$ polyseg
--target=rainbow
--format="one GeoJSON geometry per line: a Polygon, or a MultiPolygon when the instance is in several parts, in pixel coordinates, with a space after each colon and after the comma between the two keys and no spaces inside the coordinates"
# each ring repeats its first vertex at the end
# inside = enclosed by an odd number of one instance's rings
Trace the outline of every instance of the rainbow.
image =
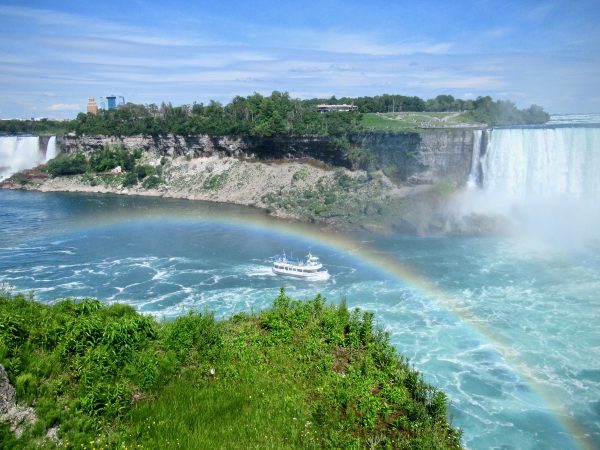
{"type": "Polygon", "coordinates": [[[141,211],[137,208],[116,213],[110,212],[86,219],[77,225],[85,229],[114,225],[125,222],[206,223],[239,227],[241,231],[277,233],[292,238],[304,240],[351,254],[360,262],[413,289],[444,309],[482,341],[488,343],[500,356],[513,371],[536,395],[556,422],[557,426],[564,430],[572,438],[574,448],[593,449],[595,445],[586,433],[546,386],[543,380],[530,370],[526,360],[511,350],[511,343],[488,327],[485,321],[468,310],[456,304],[452,297],[426,278],[400,262],[370,248],[365,244],[340,233],[325,231],[316,227],[274,219],[255,209],[249,207],[245,213],[243,208],[237,207],[229,213],[223,205],[213,204],[194,205],[194,207],[181,209],[181,203],[177,202],[177,208],[161,206],[141,211]]]}

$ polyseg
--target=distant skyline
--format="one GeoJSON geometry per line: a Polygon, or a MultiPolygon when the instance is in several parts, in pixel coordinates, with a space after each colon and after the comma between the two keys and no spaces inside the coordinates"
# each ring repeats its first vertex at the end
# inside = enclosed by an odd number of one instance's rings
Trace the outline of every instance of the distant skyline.
{"type": "Polygon", "coordinates": [[[442,93],[469,100],[481,95],[513,100],[521,108],[537,103],[551,113],[600,112],[600,3],[596,1],[430,1],[426,2],[330,0],[293,2],[287,1],[172,1],[168,3],[141,0],[125,2],[37,1],[0,1],[0,118],[72,118],[86,109],[87,98],[92,95],[100,105],[103,96],[113,94],[135,103],[171,102],[176,105],[215,100],[227,103],[236,95],[269,94],[274,90],[285,91],[298,98],[361,96],[388,93],[431,98],[442,93]]]}

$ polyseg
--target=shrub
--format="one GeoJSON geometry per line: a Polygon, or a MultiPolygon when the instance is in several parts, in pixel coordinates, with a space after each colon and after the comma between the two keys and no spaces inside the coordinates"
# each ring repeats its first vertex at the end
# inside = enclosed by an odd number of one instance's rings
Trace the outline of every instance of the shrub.
{"type": "Polygon", "coordinates": [[[153,175],[148,177],[143,181],[142,186],[146,189],[153,189],[157,188],[160,184],[161,183],[161,179],[157,176],[153,175]]]}
{"type": "Polygon", "coordinates": [[[14,174],[9,178],[9,181],[23,185],[27,184],[31,181],[23,174],[24,173],[18,172],[14,174]]]}
{"type": "Polygon", "coordinates": [[[104,172],[109,171],[119,166],[123,168],[124,171],[129,171],[135,168],[135,160],[133,155],[129,151],[122,147],[113,148],[107,147],[102,150],[94,152],[91,156],[89,164],[90,168],[93,172],[104,172]]]}
{"type": "Polygon", "coordinates": [[[122,184],[123,187],[129,187],[137,185],[138,181],[137,173],[133,172],[129,172],[125,177],[122,184]]]}
{"type": "Polygon", "coordinates": [[[72,155],[62,155],[48,162],[46,166],[47,172],[54,177],[80,174],[85,173],[88,169],[88,162],[83,153],[76,153],[72,155]]]}
{"type": "Polygon", "coordinates": [[[154,168],[150,165],[139,165],[135,167],[135,171],[137,176],[140,181],[148,176],[152,176],[154,173],[154,168]]]}

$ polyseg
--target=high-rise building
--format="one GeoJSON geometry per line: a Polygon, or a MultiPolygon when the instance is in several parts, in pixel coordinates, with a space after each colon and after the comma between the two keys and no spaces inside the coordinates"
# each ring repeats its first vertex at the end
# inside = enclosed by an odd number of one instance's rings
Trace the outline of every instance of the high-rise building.
{"type": "Polygon", "coordinates": [[[98,110],[98,107],[93,97],[89,97],[88,99],[87,106],[87,111],[88,113],[97,114],[98,110]]]}
{"type": "Polygon", "coordinates": [[[114,95],[110,95],[106,97],[109,110],[117,108],[116,107],[116,96],[114,95]]]}

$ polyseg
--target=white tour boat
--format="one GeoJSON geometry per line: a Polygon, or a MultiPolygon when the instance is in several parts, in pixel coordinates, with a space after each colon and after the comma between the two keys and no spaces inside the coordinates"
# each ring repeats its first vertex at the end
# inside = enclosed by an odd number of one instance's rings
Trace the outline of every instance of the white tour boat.
{"type": "Polygon", "coordinates": [[[309,252],[305,260],[301,260],[286,256],[284,251],[284,254],[275,256],[270,260],[273,262],[272,270],[275,274],[313,280],[325,280],[329,278],[329,274],[317,257],[313,255],[309,252]]]}

